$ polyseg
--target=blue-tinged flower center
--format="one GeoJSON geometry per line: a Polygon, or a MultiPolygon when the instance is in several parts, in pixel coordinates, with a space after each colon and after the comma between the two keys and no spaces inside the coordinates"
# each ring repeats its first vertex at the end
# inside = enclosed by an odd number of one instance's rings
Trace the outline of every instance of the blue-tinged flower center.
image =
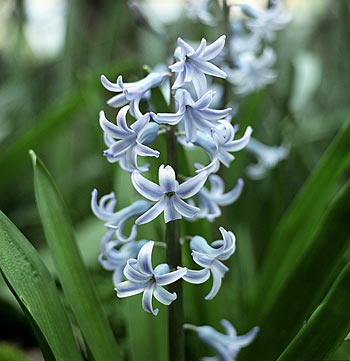
{"type": "Polygon", "coordinates": [[[166,196],[171,197],[176,193],[173,191],[169,192],[168,193],[167,191],[166,196]]]}

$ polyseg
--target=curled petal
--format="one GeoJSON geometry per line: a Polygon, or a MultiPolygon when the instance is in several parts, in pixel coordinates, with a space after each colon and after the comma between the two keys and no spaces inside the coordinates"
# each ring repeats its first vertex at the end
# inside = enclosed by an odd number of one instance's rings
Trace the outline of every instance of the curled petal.
{"type": "Polygon", "coordinates": [[[137,259],[137,264],[140,271],[148,275],[152,275],[153,273],[153,269],[151,259],[154,242],[152,241],[148,241],[140,250],[137,259]]]}
{"type": "Polygon", "coordinates": [[[187,272],[187,268],[179,268],[175,271],[164,274],[159,275],[155,275],[155,277],[157,285],[162,286],[167,285],[173,283],[178,280],[182,278],[187,272]]]}
{"type": "Polygon", "coordinates": [[[164,289],[164,288],[157,285],[156,284],[154,291],[154,297],[160,302],[165,305],[170,305],[175,299],[176,301],[177,296],[175,292],[171,293],[164,289]]]}
{"type": "Polygon", "coordinates": [[[137,261],[134,259],[129,259],[124,269],[124,274],[127,280],[128,280],[134,283],[144,283],[150,280],[151,275],[147,274],[145,274],[136,269],[137,261]]]}
{"type": "Polygon", "coordinates": [[[188,269],[186,274],[183,277],[183,279],[187,282],[194,284],[200,284],[205,282],[209,279],[210,275],[210,271],[209,268],[204,268],[201,270],[192,270],[188,269]]]}
{"type": "Polygon", "coordinates": [[[203,54],[203,60],[207,60],[206,61],[213,59],[218,56],[223,49],[225,44],[226,37],[227,36],[223,35],[220,37],[215,41],[211,44],[207,46],[203,54]]]}
{"type": "Polygon", "coordinates": [[[145,284],[141,283],[136,283],[128,281],[124,281],[114,286],[117,293],[117,296],[121,298],[132,296],[140,293],[144,291],[145,284]]]}
{"type": "Polygon", "coordinates": [[[201,172],[201,173],[191,178],[190,178],[183,183],[178,186],[177,189],[176,193],[182,198],[186,199],[191,197],[199,192],[199,190],[203,187],[205,182],[206,182],[208,175],[206,172],[201,172]]]}
{"type": "Polygon", "coordinates": [[[157,315],[159,311],[158,309],[153,309],[152,301],[153,291],[154,293],[155,284],[153,283],[149,283],[144,290],[142,298],[142,306],[145,311],[154,314],[152,315],[157,315]]]}

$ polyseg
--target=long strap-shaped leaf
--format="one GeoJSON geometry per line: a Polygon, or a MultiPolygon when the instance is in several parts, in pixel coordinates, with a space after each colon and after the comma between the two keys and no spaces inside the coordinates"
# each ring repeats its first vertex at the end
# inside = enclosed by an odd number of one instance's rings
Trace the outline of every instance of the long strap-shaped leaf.
{"type": "Polygon", "coordinates": [[[278,359],[278,361],[313,360],[324,360],[345,338],[350,328],[350,316],[347,311],[350,303],[350,264],[348,263],[342,271],[322,303],[314,312],[306,324],[297,335],[278,359]]]}
{"type": "Polygon", "coordinates": [[[36,251],[32,245],[8,218],[4,214],[0,212],[0,266],[1,272],[24,312],[28,318],[36,334],[46,360],[66,361],[67,360],[83,360],[73,334],[71,326],[52,277],[36,251]]]}
{"type": "Polygon", "coordinates": [[[34,178],[35,194],[38,208],[48,245],[56,266],[58,275],[62,285],[65,296],[72,309],[74,315],[89,349],[95,361],[112,361],[120,359],[119,351],[111,329],[109,324],[103,313],[103,311],[83,262],[77,246],[73,228],[63,201],[58,192],[52,179],[44,165],[37,157],[32,150],[31,153],[34,169],[34,178]]]}
{"type": "Polygon", "coordinates": [[[311,176],[307,180],[278,226],[272,237],[268,251],[264,259],[264,264],[262,269],[257,298],[259,301],[260,314],[265,313],[274,301],[287,277],[297,265],[303,255],[311,245],[311,240],[319,224],[320,219],[331,201],[334,197],[337,185],[341,175],[349,165],[350,161],[350,143],[349,139],[350,131],[350,122],[348,121],[341,130],[329,147],[311,176]]]}
{"type": "Polygon", "coordinates": [[[318,231],[311,240],[311,247],[304,253],[286,282],[281,287],[281,291],[271,305],[269,311],[258,324],[261,328],[258,337],[251,346],[243,351],[240,360],[251,360],[260,359],[266,361],[274,361],[287,346],[303,325],[304,320],[308,319],[321,300],[323,295],[329,288],[344,265],[344,261],[350,238],[350,181],[348,181],[331,204],[325,216],[320,219],[318,231]],[[269,348],[265,345],[274,345],[269,348]]]}

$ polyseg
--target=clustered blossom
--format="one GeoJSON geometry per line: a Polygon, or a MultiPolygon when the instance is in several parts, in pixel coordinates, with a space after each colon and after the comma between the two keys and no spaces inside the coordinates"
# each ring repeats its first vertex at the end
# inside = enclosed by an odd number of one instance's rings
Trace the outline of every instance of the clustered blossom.
{"type": "Polygon", "coordinates": [[[179,37],[178,46],[174,53],[175,63],[169,66],[170,71],[176,74],[174,84],[169,84],[169,72],[152,72],[142,79],[135,82],[124,82],[120,75],[114,84],[104,76],[100,77],[102,84],[107,90],[117,93],[106,104],[118,109],[115,123],[107,119],[105,113],[101,110],[99,121],[107,148],[103,153],[108,162],[117,164],[130,175],[130,181],[136,192],[147,200],[138,199],[128,206],[116,211],[117,201],[114,193],[103,195],[99,201],[97,190],[92,191],[91,207],[94,214],[105,223],[106,233],[102,240],[99,261],[106,270],[113,271],[113,281],[117,297],[122,298],[142,293],[142,309],[156,316],[160,310],[153,307],[153,297],[162,304],[169,305],[177,299],[177,294],[163,288],[181,279],[192,284],[202,284],[212,277],[211,288],[205,299],[210,301],[218,294],[225,274],[229,269],[224,263],[235,253],[236,239],[232,232],[220,227],[222,239],[210,242],[198,234],[191,237],[190,246],[192,259],[199,269],[192,269],[179,264],[170,266],[165,263],[152,267],[152,252],[157,243],[151,240],[138,239],[138,229],[163,214],[165,223],[180,219],[190,220],[205,219],[212,221],[221,215],[220,207],[229,205],[237,200],[242,191],[244,182],[239,178],[234,188],[225,193],[224,181],[216,174],[222,164],[228,168],[235,157],[231,154],[245,148],[250,141],[252,129],[249,125],[241,136],[237,138],[238,126],[231,124],[231,108],[218,109],[212,106],[216,93],[208,87],[208,77],[226,78],[227,74],[213,62],[224,48],[225,40],[224,34],[209,45],[204,38],[196,49],[179,37]],[[162,154],[154,147],[155,139],[171,127],[175,127],[178,144],[186,148],[199,148],[206,153],[209,160],[208,165],[194,164],[191,175],[176,174],[172,164],[158,166],[158,183],[151,180],[150,165],[143,162],[144,157],[158,158],[162,154]],[[157,112],[152,104],[151,89],[157,87],[161,88],[166,82],[172,88],[174,109],[170,105],[162,112],[157,112]],[[205,186],[206,182],[210,182],[210,189],[205,186]]]}
{"type": "Polygon", "coordinates": [[[206,357],[201,359],[204,361],[235,361],[240,349],[249,345],[254,340],[259,330],[258,326],[253,328],[244,335],[238,336],[236,330],[229,321],[224,319],[225,320],[221,320],[221,325],[225,328],[226,334],[220,333],[210,326],[196,326],[188,324],[185,324],[185,328],[196,332],[201,340],[215,350],[219,357],[206,357]]]}

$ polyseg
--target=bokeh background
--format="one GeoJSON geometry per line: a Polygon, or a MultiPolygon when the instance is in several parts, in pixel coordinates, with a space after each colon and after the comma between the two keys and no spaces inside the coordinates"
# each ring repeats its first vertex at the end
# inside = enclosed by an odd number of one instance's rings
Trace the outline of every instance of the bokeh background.
{"type": "MultiPolygon", "coordinates": [[[[98,121],[99,110],[108,108],[105,103],[109,96],[99,82],[101,73],[114,80],[120,74],[130,81],[142,77],[142,65],[154,66],[167,62],[176,44],[177,36],[191,40],[199,40],[204,37],[213,42],[223,31],[220,24],[212,27],[195,22],[188,18],[181,1],[144,1],[145,9],[149,10],[151,24],[156,31],[150,29],[128,6],[127,1],[115,0],[0,0],[0,208],[21,230],[37,248],[54,275],[55,270],[47,250],[34,199],[31,163],[28,150],[33,148],[49,168],[67,205],[75,227],[81,251],[98,288],[101,299],[120,342],[125,342],[125,326],[119,319],[110,273],[102,269],[97,260],[101,236],[104,231],[102,223],[96,220],[90,211],[90,193],[95,186],[102,195],[111,191],[133,195],[129,185],[120,180],[121,168],[106,162],[102,155],[104,144],[98,121]]],[[[286,0],[286,4],[294,19],[278,36],[273,46],[277,53],[277,79],[274,84],[245,98],[234,99],[239,105],[239,111],[233,120],[244,127],[249,124],[254,127],[254,136],[267,145],[289,144],[290,148],[289,156],[266,174],[263,180],[250,180],[245,173],[246,165],[257,161],[254,157],[244,152],[238,154],[226,176],[229,187],[241,175],[246,183],[244,191],[238,202],[225,209],[224,222],[237,234],[238,248],[227,282],[232,282],[235,291],[230,294],[233,306],[229,311],[235,320],[238,329],[247,330],[244,311],[255,281],[270,236],[296,193],[315,166],[331,140],[350,114],[350,0],[286,0]]],[[[29,360],[41,360],[35,339],[20,309],[4,283],[0,280],[0,347],[11,347],[21,350],[29,360]]],[[[264,1],[250,1],[250,3],[264,5],[264,1]]],[[[214,223],[213,232],[217,238],[217,227],[214,223]]]]}

